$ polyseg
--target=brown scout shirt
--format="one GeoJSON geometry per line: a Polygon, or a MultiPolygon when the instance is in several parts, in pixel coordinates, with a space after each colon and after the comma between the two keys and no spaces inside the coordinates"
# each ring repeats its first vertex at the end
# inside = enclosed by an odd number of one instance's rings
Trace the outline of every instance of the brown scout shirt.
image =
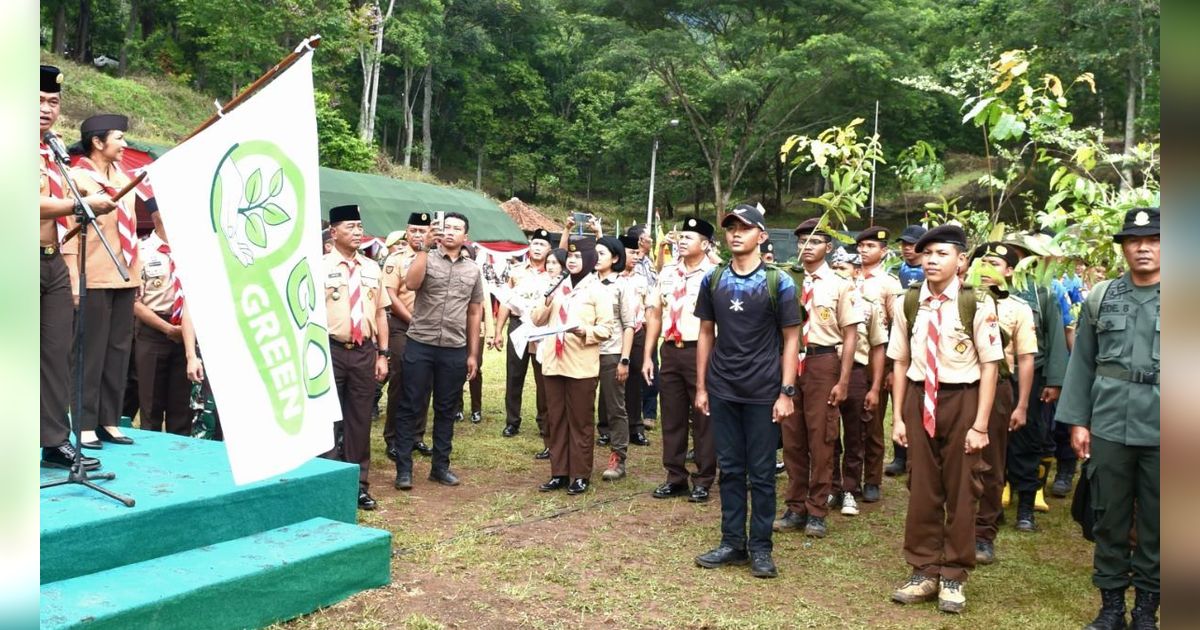
{"type": "Polygon", "coordinates": [[[557,276],[553,279],[543,267],[540,271],[526,261],[509,269],[508,296],[503,305],[508,307],[512,317],[521,318],[528,317],[537,304],[543,302],[545,292],[549,287],[550,282],[557,280],[557,276]]]}
{"type": "MultiPolygon", "coordinates": [[[[972,335],[968,333],[960,319],[957,301],[962,283],[955,277],[943,293],[950,299],[940,304],[942,322],[938,347],[939,367],[938,382],[943,383],[971,383],[980,380],[980,363],[998,361],[1004,358],[996,312],[988,299],[977,306],[972,335]]],[[[892,327],[887,356],[897,361],[911,361],[906,376],[913,381],[924,381],[926,369],[925,351],[928,322],[931,311],[927,300],[931,295],[927,281],[922,283],[919,295],[919,305],[912,331],[911,346],[919,350],[911,353],[902,299],[895,302],[892,317],[892,327]]]]}
{"type": "Polygon", "coordinates": [[[896,296],[900,295],[904,290],[898,279],[884,269],[881,263],[869,271],[863,268],[862,281],[859,287],[861,295],[879,305],[883,312],[885,326],[890,324],[890,316],[896,296]]]}
{"type": "Polygon", "coordinates": [[[407,335],[411,339],[424,344],[446,348],[461,348],[467,345],[466,328],[468,304],[482,304],[484,300],[482,272],[479,266],[460,252],[457,258],[452,261],[439,245],[428,253],[425,274],[422,285],[415,293],[413,316],[407,335]]]}
{"type": "MultiPolygon", "coordinates": [[[[103,289],[135,288],[141,286],[141,259],[137,260],[129,271],[129,281],[123,281],[96,233],[99,227],[121,265],[125,264],[121,249],[118,227],[118,209],[99,216],[88,232],[87,255],[86,265],[88,288],[103,289]]],[[[77,260],[80,239],[76,235],[63,245],[62,249],[71,277],[73,292],[78,293],[77,260]]],[[[105,191],[89,173],[77,168],[71,170],[71,177],[83,197],[105,191]]],[[[106,178],[113,188],[120,190],[128,184],[129,180],[115,164],[106,178]]],[[[125,204],[133,203],[133,197],[128,195],[119,202],[125,204]]],[[[68,217],[69,227],[74,228],[77,222],[73,217],[68,217]]]]}
{"type": "Polygon", "coordinates": [[[171,272],[171,256],[158,250],[163,243],[154,231],[148,237],[139,242],[139,257],[141,261],[143,290],[141,301],[146,307],[158,314],[169,316],[175,299],[174,278],[171,272]]]}
{"type": "Polygon", "coordinates": [[[876,346],[886,344],[888,340],[888,333],[883,310],[880,304],[874,302],[861,295],[859,304],[863,312],[863,321],[858,324],[854,362],[864,366],[869,365],[870,350],[876,346]]]}
{"type": "Polygon", "coordinates": [[[410,251],[391,254],[384,260],[382,272],[382,281],[384,289],[391,289],[409,311],[411,313],[414,305],[415,294],[407,289],[405,278],[408,269],[416,255],[410,251]]]}
{"type": "MultiPolygon", "coordinates": [[[[863,321],[863,313],[858,304],[860,299],[853,283],[835,273],[827,264],[823,263],[815,272],[806,273],[806,279],[812,279],[812,298],[808,305],[808,321],[807,344],[811,346],[821,346],[836,347],[842,343],[842,328],[849,326],[856,326],[863,321]]],[[[803,287],[798,287],[798,291],[804,291],[803,287]]]]}
{"type": "MultiPolygon", "coordinates": [[[[350,306],[348,285],[349,273],[346,258],[335,249],[322,258],[329,335],[336,341],[343,343],[351,342],[350,306]]],[[[364,339],[376,340],[376,317],[378,310],[387,308],[391,302],[383,287],[381,270],[377,263],[357,251],[354,258],[357,262],[360,281],[360,295],[363,311],[363,333],[364,339]]]]}
{"type": "Polygon", "coordinates": [[[1015,356],[1032,355],[1038,353],[1038,348],[1032,310],[1027,303],[1015,296],[1010,295],[996,301],[1000,328],[1008,334],[1010,342],[1004,349],[1005,359],[1010,373],[1016,374],[1015,356]]]}
{"type": "MultiPolygon", "coordinates": [[[[586,334],[582,338],[572,332],[563,334],[565,345],[561,358],[556,353],[556,337],[546,337],[539,342],[538,358],[541,362],[543,376],[561,376],[578,379],[598,377],[600,364],[600,344],[610,336],[613,328],[612,319],[613,307],[608,293],[594,274],[589,274],[565,296],[562,286],[555,290],[551,305],[546,306],[544,300],[533,309],[532,320],[535,325],[560,325],[559,308],[563,306],[568,314],[568,321],[577,322],[586,334]]],[[[566,279],[563,286],[570,286],[570,279],[566,279]]]]}

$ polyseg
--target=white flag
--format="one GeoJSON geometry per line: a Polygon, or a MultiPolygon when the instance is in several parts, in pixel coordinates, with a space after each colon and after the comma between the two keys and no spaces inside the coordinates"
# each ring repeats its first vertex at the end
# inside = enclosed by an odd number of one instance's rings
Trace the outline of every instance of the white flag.
{"type": "Polygon", "coordinates": [[[322,284],[317,135],[311,72],[311,55],[305,55],[258,93],[199,134],[176,147],[148,167],[167,234],[221,420],[234,479],[239,485],[281,474],[332,448],[332,423],[341,417],[332,374],[322,284]]]}

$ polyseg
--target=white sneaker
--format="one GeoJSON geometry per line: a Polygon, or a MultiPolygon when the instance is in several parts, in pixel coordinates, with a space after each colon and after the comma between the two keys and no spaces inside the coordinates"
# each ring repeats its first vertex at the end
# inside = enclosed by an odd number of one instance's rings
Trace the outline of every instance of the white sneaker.
{"type": "Polygon", "coordinates": [[[841,514],[847,516],[854,516],[859,514],[859,511],[857,503],[852,493],[846,491],[843,495],[841,514]]]}

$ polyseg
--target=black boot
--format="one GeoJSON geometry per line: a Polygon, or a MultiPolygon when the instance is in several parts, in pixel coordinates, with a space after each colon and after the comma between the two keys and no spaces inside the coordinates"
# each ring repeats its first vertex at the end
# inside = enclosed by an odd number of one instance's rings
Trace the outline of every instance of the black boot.
{"type": "Polygon", "coordinates": [[[1135,603],[1131,613],[1132,621],[1130,627],[1139,630],[1158,630],[1157,613],[1159,606],[1160,594],[1156,592],[1150,592],[1139,588],[1135,590],[1135,603]]]}
{"type": "Polygon", "coordinates": [[[1036,522],[1034,512],[1035,493],[1021,491],[1018,496],[1018,500],[1017,515],[1015,527],[1018,531],[1030,533],[1037,531],[1036,522]]]}
{"type": "Polygon", "coordinates": [[[1125,620],[1125,589],[1101,589],[1102,606],[1096,619],[1083,630],[1123,630],[1127,628],[1125,620]]]}

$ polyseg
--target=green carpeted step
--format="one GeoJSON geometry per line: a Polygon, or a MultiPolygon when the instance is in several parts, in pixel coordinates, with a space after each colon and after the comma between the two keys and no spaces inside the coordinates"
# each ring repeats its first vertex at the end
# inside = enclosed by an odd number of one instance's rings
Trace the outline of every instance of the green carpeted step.
{"type": "Polygon", "coordinates": [[[158,628],[182,629],[259,627],[307,613],[332,604],[362,590],[386,585],[389,581],[390,532],[361,527],[320,517],[266,532],[41,586],[40,624],[42,628],[137,629],[158,628]]]}
{"type": "MultiPolygon", "coordinates": [[[[359,466],[317,458],[282,476],[243,486],[234,485],[224,443],[130,429],[124,431],[137,442],[129,446],[107,446],[101,451],[88,451],[101,457],[104,471],[116,472],[117,479],[98,484],[136,499],[133,509],[80,486],[64,486],[42,490],[40,505],[41,535],[41,585],[238,538],[319,517],[355,524],[359,466]]],[[[64,477],[65,470],[42,469],[42,481],[64,477]]]]}

